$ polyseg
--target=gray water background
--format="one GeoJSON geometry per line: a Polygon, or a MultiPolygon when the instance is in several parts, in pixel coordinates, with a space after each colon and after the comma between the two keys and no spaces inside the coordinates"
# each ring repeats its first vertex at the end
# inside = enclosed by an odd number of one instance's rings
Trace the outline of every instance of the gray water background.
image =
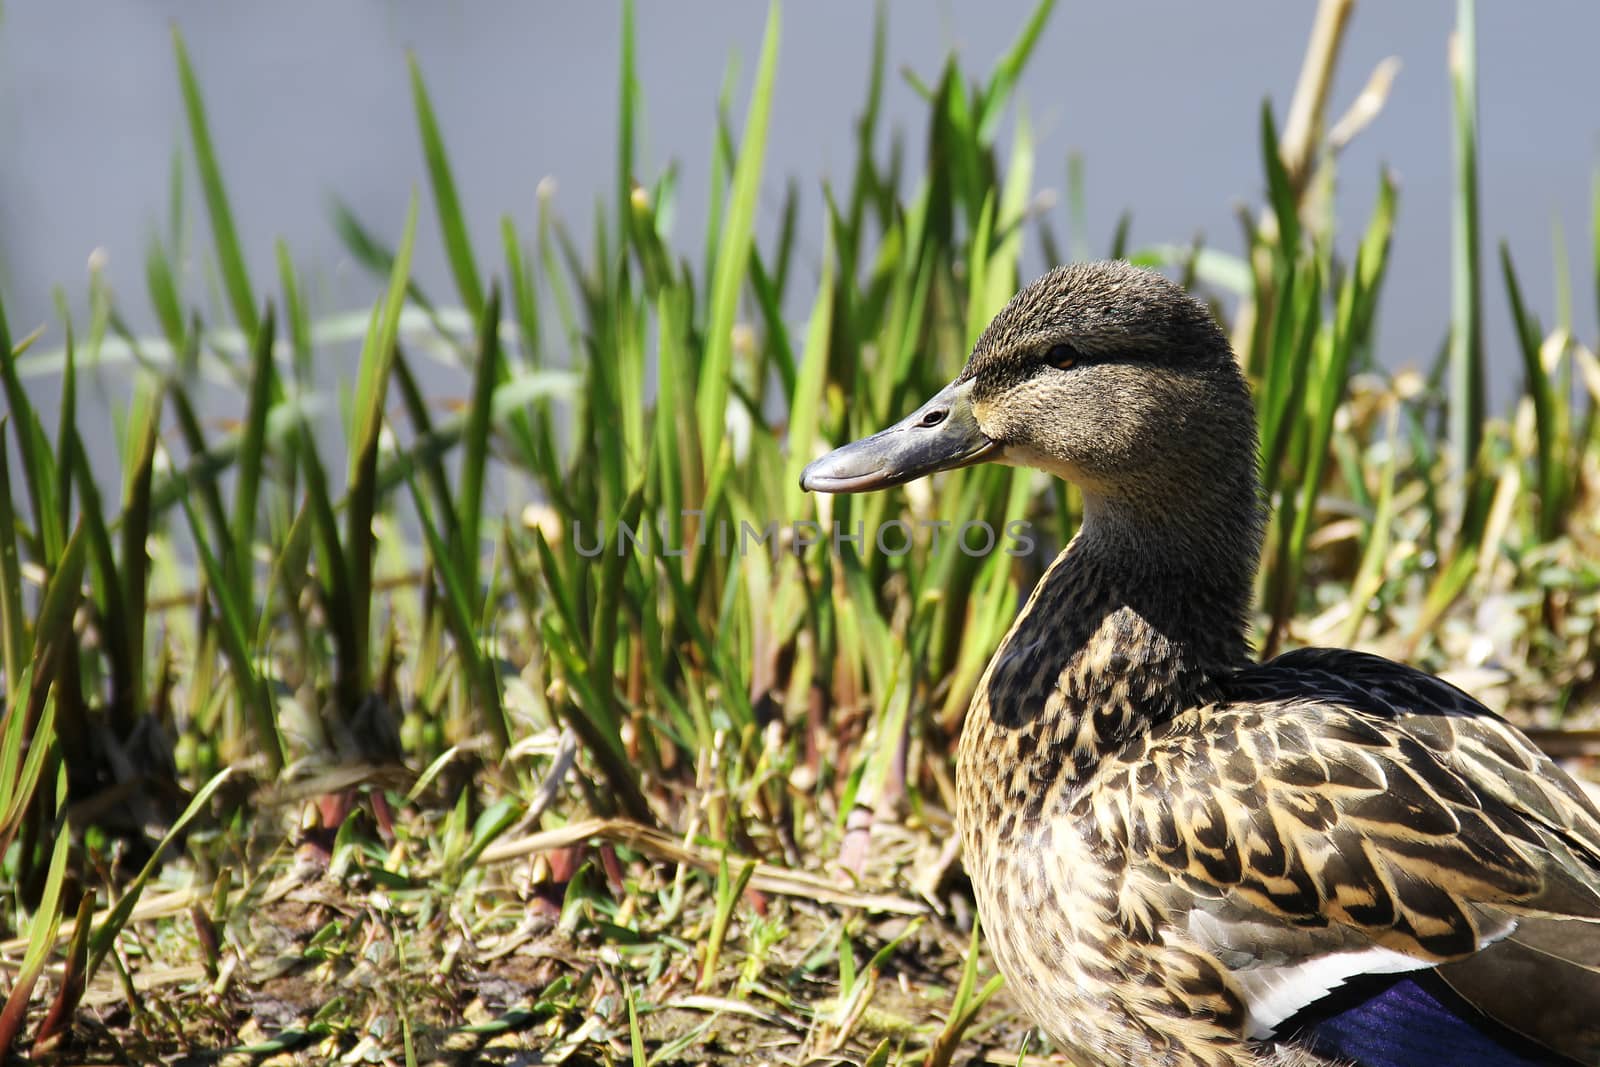
{"type": "MultiPolygon", "coordinates": [[[[327,209],[336,194],[394,241],[412,188],[427,189],[407,81],[405,49],[414,48],[427,78],[483,267],[500,272],[498,218],[508,212],[531,238],[539,181],[556,179],[555,205],[579,235],[588,234],[595,200],[613,191],[620,4],[603,2],[172,2],[168,0],[4,0],[0,23],[0,284],[14,336],[46,324],[41,349],[61,345],[51,288],[62,286],[82,330],[90,252],[99,249],[122,311],[137,331],[156,332],[144,287],[143,256],[152,233],[166,232],[170,161],[187,140],[168,27],[181,26],[200,82],[257,293],[276,290],[273,239],[287,240],[317,316],[369,307],[379,287],[341,248],[327,209]]],[[[1133,211],[1133,246],[1192,240],[1239,252],[1238,204],[1261,200],[1257,109],[1268,95],[1283,121],[1315,5],[1257,0],[1212,4],[1063,1],[1058,7],[1018,90],[1037,139],[1037,186],[1063,190],[1069,152],[1085,157],[1090,247],[1103,252],[1119,212],[1133,211]]],[[[1494,253],[1498,238],[1510,239],[1530,302],[1547,323],[1554,314],[1553,230],[1562,232],[1573,274],[1578,335],[1593,343],[1596,331],[1590,193],[1600,131],[1595,65],[1600,6],[1592,0],[1484,1],[1478,14],[1482,199],[1492,401],[1504,405],[1521,375],[1494,253]]],[[[1454,3],[1368,1],[1356,10],[1330,103],[1339,116],[1386,55],[1404,64],[1383,113],[1343,155],[1336,203],[1346,252],[1355,245],[1372,205],[1381,164],[1395,170],[1401,189],[1391,268],[1380,316],[1380,359],[1390,367],[1425,366],[1437,352],[1450,311],[1451,99],[1446,60],[1454,3]]],[[[805,315],[820,251],[822,179],[848,184],[869,62],[873,5],[852,0],[786,3],[758,232],[774,231],[786,178],[799,178],[801,255],[790,321],[805,315]]],[[[730,57],[740,57],[732,114],[741,123],[768,9],[746,0],[644,1],[638,7],[638,69],[645,109],[640,176],[651,181],[671,159],[682,166],[675,242],[697,262],[704,230],[716,97],[730,57]]],[[[1031,3],[891,3],[884,126],[904,130],[910,159],[921,164],[926,108],[898,72],[905,66],[931,82],[953,48],[970,76],[986,74],[1025,22],[1031,3]]],[[[415,274],[436,299],[454,299],[443,251],[425,203],[415,274]]],[[[191,252],[210,257],[209,232],[192,169],[186,180],[191,252]]],[[[184,271],[184,295],[229,321],[193,256],[184,271]]],[[[113,367],[83,401],[115,407],[126,390],[113,367]]],[[[50,423],[57,384],[43,374],[29,380],[50,423]]],[[[352,373],[355,353],[343,348],[321,372],[334,382],[352,373]]],[[[84,418],[93,451],[105,462],[104,419],[84,418]]],[[[460,376],[445,375],[430,388],[461,395],[460,376]]],[[[1064,196],[1052,214],[1058,234],[1067,230],[1064,196]]],[[[1030,273],[1046,266],[1030,240],[1030,273]]]]}

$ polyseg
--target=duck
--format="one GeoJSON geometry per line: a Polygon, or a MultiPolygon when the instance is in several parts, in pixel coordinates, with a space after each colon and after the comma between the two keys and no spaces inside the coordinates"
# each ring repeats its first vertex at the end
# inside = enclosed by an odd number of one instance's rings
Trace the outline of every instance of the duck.
{"type": "Polygon", "coordinates": [[[1224,333],[1205,305],[1162,274],[1120,262],[1061,265],[1020,290],[983,331],[958,377],[899,423],[814,459],[801,474],[806,491],[864,493],[984,461],[1039,469],[1081,490],[1082,524],[1033,589],[975,688],[957,750],[956,824],[987,947],[1022,1009],[1079,1067],[1273,1067],[1600,1064],[1600,814],[1583,789],[1518,729],[1448,682],[1410,666],[1351,649],[1300,648],[1260,662],[1250,646],[1251,599],[1265,531],[1256,418],[1249,386],[1224,333]]]}

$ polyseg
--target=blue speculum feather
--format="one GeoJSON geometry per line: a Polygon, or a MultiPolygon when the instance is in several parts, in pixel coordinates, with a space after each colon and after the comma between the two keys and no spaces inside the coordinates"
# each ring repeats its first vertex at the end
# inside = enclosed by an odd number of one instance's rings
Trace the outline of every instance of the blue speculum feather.
{"type": "Polygon", "coordinates": [[[1542,1067],[1570,1062],[1486,1018],[1429,971],[1421,974],[1387,975],[1357,980],[1302,1012],[1279,1028],[1280,1035],[1307,1044],[1320,1054],[1370,1067],[1542,1067]]]}

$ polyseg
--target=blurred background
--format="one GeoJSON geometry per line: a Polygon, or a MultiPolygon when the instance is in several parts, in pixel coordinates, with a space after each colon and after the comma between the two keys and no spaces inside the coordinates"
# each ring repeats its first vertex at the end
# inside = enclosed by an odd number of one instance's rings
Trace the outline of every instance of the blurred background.
{"type": "MultiPolygon", "coordinates": [[[[345,251],[329,219],[337,195],[392,244],[410,191],[427,183],[406,81],[405,49],[415,49],[435,101],[474,238],[492,246],[501,213],[530,227],[540,180],[554,178],[556,212],[584,236],[597,199],[608,195],[616,159],[618,5],[586,2],[397,4],[389,2],[234,4],[12,0],[0,9],[0,284],[16,336],[49,322],[44,349],[62,343],[50,294],[61,285],[76,315],[85,311],[89,253],[104,250],[107,275],[134,330],[154,329],[142,275],[148,238],[172,225],[168,175],[186,135],[170,40],[172,22],[186,34],[253,275],[271,277],[273,238],[284,237],[305,278],[313,316],[368,307],[378,287],[345,251]]],[[[1083,156],[1090,250],[1103,255],[1119,213],[1132,211],[1132,247],[1203,240],[1232,253],[1243,247],[1237,206],[1261,195],[1257,108],[1269,96],[1282,125],[1311,22],[1312,6],[1257,0],[1216,6],[1136,2],[1063,5],[1050,21],[1019,91],[1037,138],[1039,187],[1062,191],[1071,152],[1083,156]]],[[[1566,249],[1580,306],[1596,284],[1587,250],[1592,174],[1600,142],[1592,53],[1600,34],[1600,6],[1586,0],[1549,0],[1533,18],[1523,5],[1485,4],[1478,15],[1481,182],[1486,277],[1494,279],[1494,241],[1510,240],[1532,308],[1551,318],[1555,257],[1566,249]]],[[[1392,167],[1401,184],[1390,284],[1379,312],[1378,358],[1392,368],[1431,362],[1449,319],[1450,94],[1446,49],[1453,4],[1363,4],[1353,17],[1333,88],[1329,116],[1342,115],[1380,60],[1393,55],[1403,64],[1381,115],[1345,150],[1336,202],[1342,240],[1354,243],[1374,200],[1379,166],[1392,167]]],[[[744,0],[704,0],[691,5],[641,5],[637,56],[645,119],[640,179],[649,182],[673,159],[682,166],[675,239],[686,254],[703,235],[718,88],[731,76],[731,115],[742,116],[767,10],[744,0]]],[[[801,267],[816,270],[824,180],[847,184],[870,50],[874,5],[843,0],[787,6],[757,233],[775,228],[785,181],[799,180],[801,267]]],[[[901,70],[932,84],[951,49],[969,72],[989,70],[1027,19],[1029,3],[928,4],[889,2],[885,127],[903,132],[912,176],[919,175],[926,110],[901,70]]],[[[1486,300],[1491,406],[1502,407],[1520,375],[1503,293],[1491,283],[1486,300]]],[[[426,290],[447,292],[447,269],[436,229],[420,231],[415,273],[426,290]]],[[[208,249],[193,169],[184,184],[191,253],[208,249]]],[[[805,284],[789,288],[795,316],[811,303],[805,284]]],[[[1023,275],[1044,269],[1030,239],[1023,275]]],[[[1065,232],[1065,196],[1056,197],[1056,230],[1065,232]]]]}

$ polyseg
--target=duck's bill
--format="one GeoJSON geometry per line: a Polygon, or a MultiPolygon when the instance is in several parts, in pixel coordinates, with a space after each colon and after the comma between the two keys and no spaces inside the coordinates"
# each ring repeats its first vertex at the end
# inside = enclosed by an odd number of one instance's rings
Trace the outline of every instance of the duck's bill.
{"type": "Polygon", "coordinates": [[[866,492],[897,486],[938,471],[956,469],[999,457],[1001,447],[981,431],[971,408],[971,381],[947,386],[915,412],[893,426],[867,438],[843,446],[809,464],[801,474],[801,485],[804,490],[834,493],[866,492]]]}

